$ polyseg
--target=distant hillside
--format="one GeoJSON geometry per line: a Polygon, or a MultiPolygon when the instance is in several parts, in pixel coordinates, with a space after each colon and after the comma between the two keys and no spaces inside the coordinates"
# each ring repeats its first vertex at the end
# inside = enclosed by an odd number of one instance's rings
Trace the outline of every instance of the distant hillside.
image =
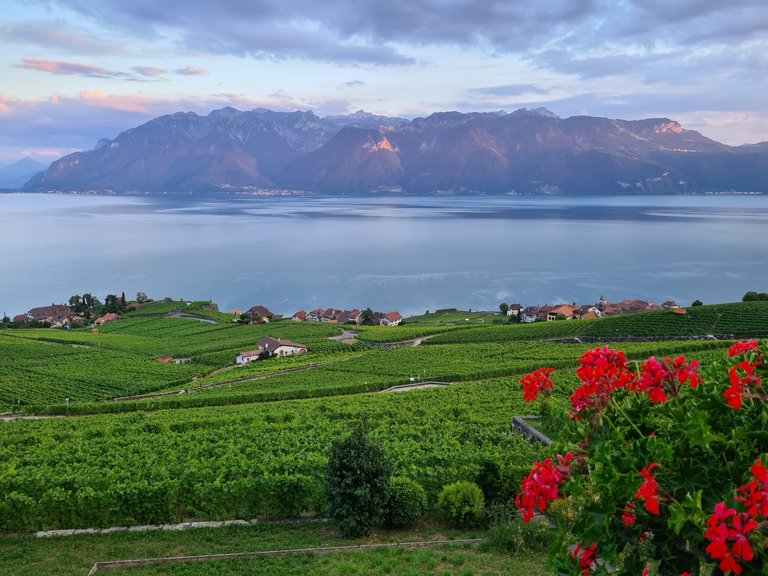
{"type": "Polygon", "coordinates": [[[21,189],[27,181],[36,174],[45,170],[47,166],[29,157],[25,157],[17,161],[0,169],[0,188],[7,189],[21,189]]]}
{"type": "Polygon", "coordinates": [[[512,112],[478,113],[441,112],[409,121],[364,113],[321,118],[310,112],[283,113],[262,109],[244,112],[227,107],[203,116],[188,112],[163,116],[98,144],[95,149],[68,155],[28,182],[29,191],[68,190],[163,193],[236,193],[263,190],[293,189],[338,194],[400,191],[406,193],[626,194],[660,194],[718,191],[768,192],[768,149],[763,145],[728,147],[664,117],[633,121],[580,116],[563,119],[542,108],[512,112]]]}

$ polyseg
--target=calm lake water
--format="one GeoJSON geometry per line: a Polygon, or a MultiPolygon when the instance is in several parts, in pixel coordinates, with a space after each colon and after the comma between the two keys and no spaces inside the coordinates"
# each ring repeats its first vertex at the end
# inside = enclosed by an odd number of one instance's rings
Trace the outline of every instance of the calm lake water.
{"type": "Polygon", "coordinates": [[[34,306],[66,302],[70,295],[90,292],[100,297],[124,291],[130,299],[140,290],[155,298],[213,299],[225,311],[263,304],[279,314],[318,307],[396,309],[407,315],[447,307],[495,310],[502,301],[527,305],[560,302],[594,303],[602,293],[611,301],[634,297],[659,302],[672,299],[685,306],[697,298],[707,303],[739,300],[746,290],[768,291],[768,196],[725,196],[541,198],[471,197],[386,198],[248,198],[211,201],[125,197],[0,194],[0,311],[13,316],[34,306]]]}

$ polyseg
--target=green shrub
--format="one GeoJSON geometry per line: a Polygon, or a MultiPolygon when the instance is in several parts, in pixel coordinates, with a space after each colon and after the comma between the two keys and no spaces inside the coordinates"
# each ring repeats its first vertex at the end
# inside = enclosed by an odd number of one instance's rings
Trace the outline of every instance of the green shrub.
{"type": "Polygon", "coordinates": [[[346,537],[356,537],[370,534],[376,526],[380,526],[384,519],[388,500],[391,468],[381,445],[370,438],[365,422],[357,422],[350,435],[334,442],[332,446],[325,478],[325,493],[329,506],[329,517],[336,522],[342,535],[346,537]]]}
{"type": "Polygon", "coordinates": [[[391,479],[387,516],[387,524],[394,528],[406,528],[414,525],[423,514],[427,506],[427,499],[426,492],[420,484],[407,478],[397,477],[391,479]]]}
{"type": "Polygon", "coordinates": [[[476,478],[476,483],[481,489],[483,493],[485,501],[489,503],[496,501],[502,492],[502,484],[501,471],[497,462],[493,460],[487,459],[482,462],[482,467],[476,478]]]}
{"type": "Polygon", "coordinates": [[[444,487],[438,497],[438,507],[449,522],[458,527],[468,527],[476,524],[482,519],[484,510],[484,499],[482,491],[474,482],[460,481],[444,487]]]}
{"type": "Polygon", "coordinates": [[[486,549],[515,555],[529,553],[540,553],[548,550],[552,539],[550,523],[544,518],[539,516],[535,521],[525,524],[517,514],[504,505],[496,504],[489,507],[487,512],[488,528],[483,546],[486,549]]]}

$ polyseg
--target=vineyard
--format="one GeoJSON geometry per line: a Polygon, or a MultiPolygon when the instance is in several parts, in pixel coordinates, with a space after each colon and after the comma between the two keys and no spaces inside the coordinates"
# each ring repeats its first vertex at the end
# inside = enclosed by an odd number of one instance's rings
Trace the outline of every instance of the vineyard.
{"type": "Polygon", "coordinates": [[[89,330],[9,330],[0,332],[0,401],[17,411],[71,416],[44,420],[16,420],[0,424],[0,531],[173,522],[186,519],[269,518],[324,513],[322,483],[329,445],[363,415],[371,421],[373,436],[383,443],[398,473],[422,483],[432,498],[449,481],[475,479],[486,460],[498,463],[507,486],[515,486],[534,460],[544,457],[546,449],[531,445],[510,431],[511,417],[531,410],[522,400],[519,376],[545,365],[556,368],[557,393],[551,401],[563,409],[577,381],[574,370],[578,358],[596,344],[576,341],[574,337],[606,338],[652,336],[658,341],[620,343],[630,359],[641,361],[651,355],[709,359],[721,354],[730,342],[713,340],[660,341],[664,338],[715,333],[741,335],[759,333],[768,325],[768,305],[761,303],[695,307],[684,317],[665,312],[589,321],[552,322],[527,326],[486,324],[417,324],[391,328],[362,328],[359,342],[350,344],[328,339],[341,333],[341,326],[283,321],[252,325],[164,316],[165,308],[147,307],[93,332],[89,330]],[[260,361],[234,368],[234,356],[267,335],[307,344],[308,355],[260,361]],[[448,382],[450,386],[401,394],[378,393],[390,386],[431,381],[448,382]],[[366,343],[397,342],[430,336],[422,345],[389,349],[369,348],[366,343]],[[156,362],[161,354],[191,360],[181,365],[156,362]],[[122,402],[114,398],[150,393],[170,394],[122,402]]]}
{"type": "Polygon", "coordinates": [[[581,337],[614,339],[619,338],[638,338],[673,339],[677,337],[704,336],[711,334],[731,336],[735,338],[768,336],[768,302],[750,302],[744,303],[689,307],[685,315],[678,315],[671,310],[667,310],[589,320],[548,322],[523,325],[496,325],[477,327],[443,334],[429,339],[424,344],[459,344],[467,342],[511,342],[531,340],[548,340],[581,337]]]}

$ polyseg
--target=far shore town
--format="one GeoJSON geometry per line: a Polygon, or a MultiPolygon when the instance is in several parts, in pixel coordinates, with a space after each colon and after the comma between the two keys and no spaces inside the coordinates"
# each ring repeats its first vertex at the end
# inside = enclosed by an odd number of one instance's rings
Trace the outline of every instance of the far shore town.
{"type": "MultiPolygon", "coordinates": [[[[156,304],[156,301],[138,302],[126,302],[123,297],[109,295],[105,306],[93,297],[94,306],[87,300],[70,305],[58,304],[34,308],[13,318],[3,318],[3,322],[18,327],[35,327],[68,328],[90,326],[95,329],[104,324],[121,319],[120,313],[134,310],[139,307],[156,304]]],[[[594,304],[561,304],[534,306],[524,306],[518,303],[500,305],[499,310],[484,313],[505,316],[512,322],[527,323],[561,320],[589,319],[667,309],[672,309],[678,314],[686,314],[686,309],[678,306],[674,301],[666,301],[660,305],[642,300],[623,300],[617,303],[610,303],[603,296],[594,304]]],[[[229,312],[234,321],[254,324],[286,319],[298,322],[311,322],[356,325],[398,326],[408,321],[398,311],[383,312],[374,311],[369,308],[346,310],[331,308],[316,308],[311,311],[299,310],[289,317],[274,313],[262,305],[256,305],[243,312],[236,310],[229,312]]],[[[201,308],[218,312],[218,306],[212,302],[201,308]]],[[[170,312],[169,316],[183,314],[183,307],[170,312]]],[[[173,303],[169,297],[159,302],[173,303]]]]}

